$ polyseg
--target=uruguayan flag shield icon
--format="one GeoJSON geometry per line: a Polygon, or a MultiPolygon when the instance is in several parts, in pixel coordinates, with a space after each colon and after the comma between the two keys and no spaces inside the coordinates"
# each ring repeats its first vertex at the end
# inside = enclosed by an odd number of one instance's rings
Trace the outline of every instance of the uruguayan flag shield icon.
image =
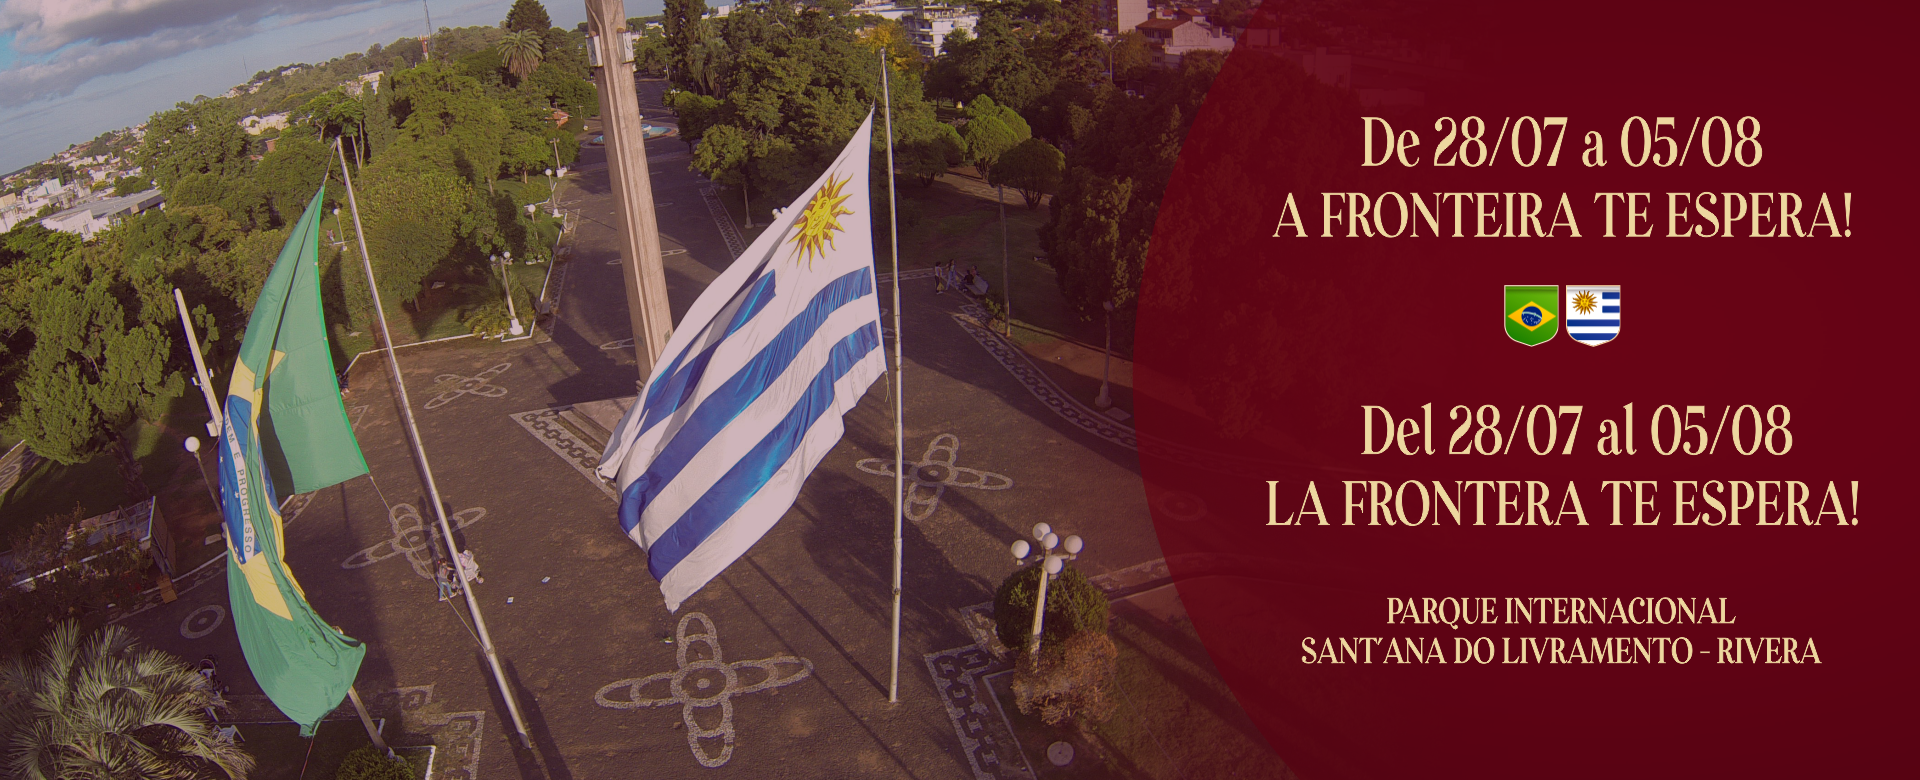
{"type": "Polygon", "coordinates": [[[1569,336],[1579,343],[1595,346],[1613,341],[1620,332],[1620,308],[1621,287],[1617,285],[1566,285],[1565,290],[1565,325],[1569,336]]]}

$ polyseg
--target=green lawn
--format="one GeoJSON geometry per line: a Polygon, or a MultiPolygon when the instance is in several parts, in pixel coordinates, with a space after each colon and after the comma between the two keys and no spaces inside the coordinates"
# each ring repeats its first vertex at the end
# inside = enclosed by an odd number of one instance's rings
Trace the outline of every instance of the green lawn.
{"type": "MultiPolygon", "coordinates": [[[[299,780],[304,777],[325,780],[331,779],[348,752],[371,743],[364,729],[357,721],[329,721],[322,723],[312,740],[299,737],[297,724],[237,724],[245,741],[242,747],[256,759],[256,768],[247,776],[252,780],[299,780]]],[[[425,777],[427,752],[419,748],[396,748],[396,752],[413,764],[416,777],[425,777]]]]}
{"type": "MultiPolygon", "coordinates": [[[[71,512],[77,504],[88,518],[131,503],[122,484],[116,457],[105,453],[83,464],[68,466],[44,460],[0,498],[0,547],[9,546],[12,534],[51,515],[71,512]]],[[[145,483],[156,493],[166,489],[177,472],[192,463],[176,437],[160,426],[138,421],[125,432],[142,467],[145,483]]],[[[207,417],[199,390],[189,385],[186,394],[175,400],[169,410],[169,419],[186,421],[173,426],[177,430],[207,438],[199,426],[207,417]]]]}

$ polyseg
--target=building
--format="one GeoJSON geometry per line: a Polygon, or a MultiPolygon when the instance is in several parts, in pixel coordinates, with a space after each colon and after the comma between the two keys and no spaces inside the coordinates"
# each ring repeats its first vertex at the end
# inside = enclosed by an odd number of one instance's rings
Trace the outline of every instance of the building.
{"type": "Polygon", "coordinates": [[[289,114],[284,112],[263,117],[257,116],[249,116],[241,119],[241,125],[247,133],[257,135],[268,129],[284,129],[288,126],[289,114]]]}
{"type": "Polygon", "coordinates": [[[1143,35],[1156,51],[1159,65],[1163,67],[1176,67],[1183,56],[1193,51],[1209,51],[1230,52],[1235,46],[1234,39],[1202,21],[1177,18],[1151,19],[1139,24],[1134,28],[1143,35]]]}
{"type": "Polygon", "coordinates": [[[904,17],[902,22],[913,44],[922,56],[930,59],[939,55],[946,37],[956,30],[965,30],[971,35],[979,23],[979,15],[965,9],[940,6],[923,6],[904,17]]]}
{"type": "Polygon", "coordinates": [[[1117,35],[1125,31],[1133,30],[1139,24],[1152,18],[1150,0],[1099,0],[1095,17],[1100,27],[1111,34],[1117,35]]]}
{"type": "Polygon", "coordinates": [[[358,98],[369,88],[377,94],[379,87],[380,79],[384,76],[384,71],[377,71],[360,76],[355,80],[343,83],[341,86],[347,94],[358,98]]]}
{"type": "Polygon", "coordinates": [[[57,213],[40,220],[41,224],[48,229],[77,234],[87,239],[131,216],[156,208],[164,208],[164,197],[159,190],[155,189],[131,195],[105,199],[82,204],[57,213]]]}
{"type": "Polygon", "coordinates": [[[911,6],[901,6],[894,2],[863,2],[855,5],[852,9],[852,14],[876,16],[895,21],[901,21],[917,9],[911,6]]]}

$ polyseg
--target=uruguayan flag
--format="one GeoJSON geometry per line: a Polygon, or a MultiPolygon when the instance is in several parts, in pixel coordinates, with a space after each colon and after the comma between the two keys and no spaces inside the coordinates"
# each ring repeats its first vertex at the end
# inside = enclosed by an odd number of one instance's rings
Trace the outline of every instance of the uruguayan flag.
{"type": "Polygon", "coordinates": [[[619,485],[621,528],[648,553],[648,563],[672,611],[740,556],[784,515],[797,496],[805,479],[843,434],[842,417],[885,370],[873,260],[868,182],[871,114],[830,167],[723,273],[706,288],[674,332],[642,393],[614,430],[598,472],[619,485]]]}
{"type": "Polygon", "coordinates": [[[1620,328],[1620,285],[1566,285],[1566,300],[1563,308],[1564,324],[1569,335],[1577,342],[1596,346],[1611,341],[1618,336],[1620,328]]]}

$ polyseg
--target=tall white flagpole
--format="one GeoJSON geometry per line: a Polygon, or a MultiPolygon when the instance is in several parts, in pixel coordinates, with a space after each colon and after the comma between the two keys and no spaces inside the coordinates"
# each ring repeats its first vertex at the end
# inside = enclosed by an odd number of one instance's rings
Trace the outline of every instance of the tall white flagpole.
{"type": "MultiPolygon", "coordinates": [[[[394,351],[364,237],[364,232],[341,141],[336,137],[336,149],[343,166],[342,174],[355,224],[355,233],[372,297],[381,338],[385,343],[391,380],[398,395],[400,412],[416,464],[434,510],[449,557],[456,567],[462,567],[446,512],[431,471],[415,422],[394,351]]],[[[463,583],[460,589],[466,601],[486,657],[524,749],[532,749],[529,733],[513,692],[508,683],[470,583],[465,582],[463,567],[459,574],[463,583]]]]}
{"type": "Polygon", "coordinates": [[[192,326],[189,312],[182,293],[177,287],[173,291],[198,380],[210,412],[209,436],[218,436],[222,425],[223,416],[197,341],[197,336],[192,326]]]}
{"type": "Polygon", "coordinates": [[[880,49],[888,156],[888,177],[891,249],[893,270],[892,282],[894,345],[894,399],[896,452],[894,506],[892,615],[892,659],[888,701],[897,703],[899,675],[903,540],[904,451],[901,335],[900,269],[898,259],[897,214],[895,199],[893,144],[891,131],[890,82],[885,48],[880,49]]]}

